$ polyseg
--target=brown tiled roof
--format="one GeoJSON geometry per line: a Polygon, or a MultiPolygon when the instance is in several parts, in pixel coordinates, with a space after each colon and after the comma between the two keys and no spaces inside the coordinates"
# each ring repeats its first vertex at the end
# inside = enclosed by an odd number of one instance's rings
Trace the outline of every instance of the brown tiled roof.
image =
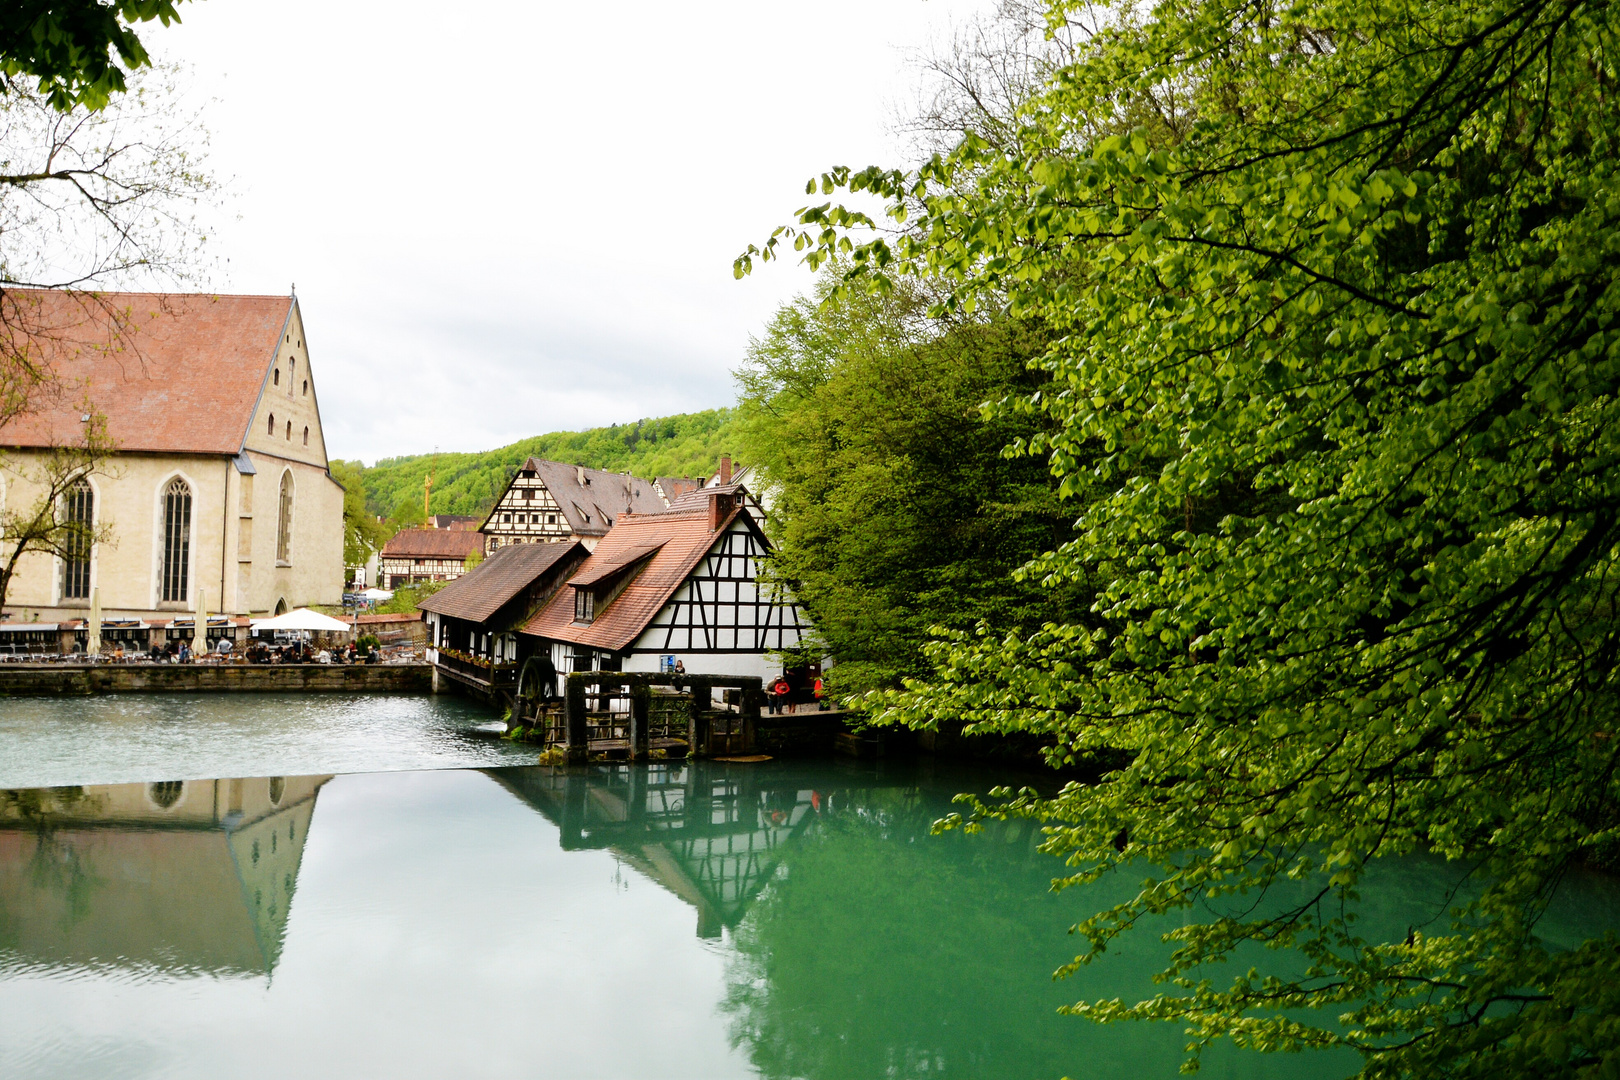
{"type": "Polygon", "coordinates": [[[746,490],[739,482],[723,486],[712,484],[688,492],[672,500],[669,511],[692,511],[707,507],[710,499],[716,495],[733,494],[740,492],[747,496],[746,490]]]}
{"type": "Polygon", "coordinates": [[[699,478],[685,477],[658,477],[656,483],[666,499],[672,502],[680,496],[697,489],[703,484],[699,478]]]}
{"type": "MultiPolygon", "coordinates": [[[[586,536],[605,536],[620,514],[659,514],[668,508],[649,481],[626,474],[587,468],[539,458],[528,458],[518,471],[533,471],[553,496],[574,534],[586,536]]],[[[483,522],[487,529],[493,514],[483,522]]]]}
{"type": "Polygon", "coordinates": [[[664,545],[664,539],[619,550],[610,556],[591,560],[590,565],[568,580],[568,585],[592,585],[619,573],[629,567],[644,560],[664,545]]]}
{"type": "Polygon", "coordinates": [[[464,559],[470,554],[483,551],[484,533],[457,530],[405,529],[397,533],[385,544],[381,558],[407,558],[464,559]]]}
{"type": "Polygon", "coordinates": [[[641,551],[654,544],[660,545],[644,569],[589,625],[574,625],[574,590],[564,588],[525,625],[523,633],[617,652],[635,641],[738,515],[733,510],[714,532],[709,529],[707,509],[700,511],[622,516],[611,532],[601,540],[590,558],[580,568],[578,577],[586,577],[603,565],[615,562],[629,552],[641,551]]]}
{"type": "Polygon", "coordinates": [[[573,565],[571,558],[584,552],[583,544],[571,543],[516,544],[498,549],[475,569],[451,582],[439,591],[418,603],[418,608],[481,624],[550,571],[564,569],[573,565]]]}
{"type": "Polygon", "coordinates": [[[236,455],[242,448],[294,303],[292,297],[130,293],[89,294],[55,290],[6,290],[8,332],[26,340],[61,379],[64,392],[39,411],[16,419],[0,433],[0,444],[33,448],[79,441],[84,400],[108,418],[108,435],[122,450],[236,455]]]}

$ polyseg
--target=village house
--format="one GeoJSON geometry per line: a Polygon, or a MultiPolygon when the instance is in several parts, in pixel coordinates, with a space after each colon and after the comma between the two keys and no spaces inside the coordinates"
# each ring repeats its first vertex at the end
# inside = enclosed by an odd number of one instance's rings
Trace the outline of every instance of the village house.
{"type": "Polygon", "coordinates": [[[479,567],[419,603],[426,622],[429,647],[427,659],[437,666],[439,676],[487,698],[515,685],[517,664],[521,658],[518,631],[562,586],[589,554],[579,541],[550,544],[516,544],[494,551],[479,567]]]}
{"type": "Polygon", "coordinates": [[[100,413],[115,451],[74,486],[66,505],[71,516],[106,534],[68,559],[40,552],[23,555],[6,599],[5,617],[14,623],[70,625],[86,616],[95,595],[109,624],[131,630],[131,646],[144,645],[146,628],[200,608],[236,616],[276,614],[293,607],[340,602],[343,583],[343,491],[330,474],[300,305],[295,297],[112,293],[12,290],[4,293],[12,347],[23,345],[47,364],[62,391],[0,429],[0,499],[15,512],[37,503],[41,470],[54,448],[83,443],[85,424],[100,413]]]}
{"type": "Polygon", "coordinates": [[[795,600],[782,588],[759,579],[770,545],[756,519],[745,510],[749,493],[738,485],[708,487],[687,493],[663,514],[621,514],[613,527],[557,593],[522,629],[534,653],[549,656],[554,671],[668,672],[679,662],[686,673],[770,678],[782,672],[782,661],[771,653],[799,648],[811,628],[795,600]]]}
{"type": "Polygon", "coordinates": [[[489,551],[517,544],[552,543],[577,539],[591,549],[607,533],[621,514],[658,514],[668,507],[651,482],[633,476],[530,457],[518,470],[480,529],[489,537],[489,551]]]}
{"type": "Polygon", "coordinates": [[[390,589],[425,581],[453,581],[469,570],[469,562],[483,557],[485,550],[485,536],[481,532],[458,529],[417,528],[400,530],[385,544],[380,556],[379,576],[384,587],[390,589]]]}

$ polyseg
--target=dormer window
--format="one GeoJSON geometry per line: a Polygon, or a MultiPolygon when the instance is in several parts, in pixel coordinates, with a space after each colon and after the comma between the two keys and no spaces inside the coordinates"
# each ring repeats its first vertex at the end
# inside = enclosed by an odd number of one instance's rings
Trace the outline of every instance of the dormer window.
{"type": "Polygon", "coordinates": [[[575,615],[574,619],[575,623],[590,624],[594,618],[594,606],[595,596],[591,588],[587,586],[575,586],[575,615]]]}

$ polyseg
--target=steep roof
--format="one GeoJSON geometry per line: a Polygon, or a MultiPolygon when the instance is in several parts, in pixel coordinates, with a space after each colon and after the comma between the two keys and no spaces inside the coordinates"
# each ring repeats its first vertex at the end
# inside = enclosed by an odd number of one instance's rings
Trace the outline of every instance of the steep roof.
{"type": "Polygon", "coordinates": [[[584,551],[582,544],[572,543],[517,544],[498,549],[472,571],[451,582],[438,592],[418,603],[419,608],[460,619],[482,623],[549,572],[569,566],[569,557],[584,551]]]}
{"type": "Polygon", "coordinates": [[[58,290],[7,290],[4,295],[6,347],[26,346],[42,358],[60,379],[61,393],[35,413],[20,417],[0,431],[0,444],[21,447],[41,447],[79,442],[84,401],[108,418],[108,435],[122,450],[236,455],[243,444],[295,301],[292,297],[137,293],[87,293],[58,290]]]}
{"type": "Polygon", "coordinates": [[[696,490],[703,485],[700,478],[667,476],[657,478],[654,483],[665,499],[672,502],[681,495],[696,490]]]}
{"type": "MultiPolygon", "coordinates": [[[[621,514],[661,514],[668,508],[650,481],[623,474],[530,457],[518,471],[532,471],[537,475],[558,505],[573,532],[585,536],[605,536],[621,514]]],[[[494,511],[484,522],[486,529],[494,515],[494,511]]]]}
{"type": "Polygon", "coordinates": [[[447,559],[464,559],[475,551],[482,552],[485,538],[483,533],[459,530],[403,529],[385,544],[381,555],[383,559],[409,557],[447,559]]]}
{"type": "Polygon", "coordinates": [[[709,513],[705,510],[622,516],[578,570],[573,580],[595,580],[594,574],[603,567],[620,568],[655,544],[658,548],[623,592],[588,624],[575,626],[573,589],[562,589],[524,627],[522,633],[614,651],[624,649],[636,640],[737,517],[739,510],[733,510],[714,531],[709,528],[709,513]]]}

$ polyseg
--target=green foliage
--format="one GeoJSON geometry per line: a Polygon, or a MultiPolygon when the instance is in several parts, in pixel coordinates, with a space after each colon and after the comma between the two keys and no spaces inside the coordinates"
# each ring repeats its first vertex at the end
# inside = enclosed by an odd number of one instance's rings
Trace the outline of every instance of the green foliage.
{"type": "Polygon", "coordinates": [[[1040,332],[1018,321],[930,320],[926,292],[909,284],[882,296],[834,293],[835,276],[824,273],[815,298],[800,298],[779,310],[739,371],[741,448],[745,459],[760,466],[773,493],[774,571],[809,608],[825,647],[839,661],[829,674],[830,689],[845,694],[892,686],[928,668],[922,652],[932,626],[970,627],[980,619],[1002,630],[1032,631],[1057,614],[1058,597],[1035,581],[1014,582],[1010,573],[1027,559],[1070,540],[1075,509],[1060,506],[1055,481],[1043,463],[1028,456],[1004,457],[1002,448],[1043,429],[1045,418],[1029,410],[984,416],[983,403],[1035,392],[1048,379],[1028,366],[1047,346],[1040,332]]]}
{"type": "Polygon", "coordinates": [[[1539,912],[1566,872],[1616,842],[1616,677],[1620,640],[1612,593],[1620,531],[1620,131],[1615,12],[1609,4],[1310,0],[1290,6],[1208,1],[1111,9],[1077,61],[1053,77],[997,150],[974,136],[917,172],[834,170],[818,186],[885,196],[905,229],[895,240],[847,236],[866,216],[831,204],[803,209],[796,224],[738,261],[740,274],[786,239],[883,291],[910,277],[954,282],[946,311],[993,303],[1052,328],[1051,387],[1037,402],[1056,426],[1020,448],[1049,458],[1066,491],[1086,501],[1079,540],[1033,562],[1026,574],[1054,583],[1097,581],[1091,613],[1032,634],[962,633],[932,648],[937,673],[886,699],[893,719],[1049,734],[1062,761],[1124,747],[1129,764],[1050,800],[1027,795],[1000,810],[1049,822],[1049,850],[1071,859],[1071,886],[1121,871],[1146,882],[1135,896],[1080,923],[1084,966],[1150,913],[1183,911],[1161,996],[1077,1006],[1091,1019],[1159,1018],[1186,1025],[1197,1048],[1220,1036],[1263,1049],[1351,1046],[1371,1077],[1620,1076],[1620,947],[1612,933],[1555,949],[1536,935],[1539,912]],[[1359,924],[1358,882],[1378,861],[1423,849],[1445,859],[1479,890],[1436,902],[1453,913],[1399,937],[1359,924]],[[1291,978],[1210,969],[1249,942],[1292,951],[1306,961],[1291,978]],[[1306,890],[1297,903],[1268,908],[1257,898],[1280,888],[1306,890]]]}
{"type": "Polygon", "coordinates": [[[416,614],[418,603],[437,592],[450,582],[442,581],[423,581],[395,588],[393,597],[372,609],[375,613],[398,614],[416,614]]]}
{"type": "Polygon", "coordinates": [[[367,508],[365,471],[363,463],[333,460],[328,464],[331,475],[344,489],[343,517],[344,521],[344,565],[363,565],[373,551],[379,551],[394,531],[369,512],[367,508]]]}
{"type": "Polygon", "coordinates": [[[735,411],[719,409],[572,432],[556,432],[527,439],[495,450],[478,453],[446,453],[383,459],[366,472],[369,505],[375,515],[391,515],[400,526],[423,523],[422,495],[429,470],[433,469],[432,513],[486,515],[523,461],[532,456],[648,477],[713,474],[720,454],[728,451],[735,411]]]}
{"type": "Polygon", "coordinates": [[[151,64],[150,57],[132,27],[136,23],[157,20],[166,26],[179,21],[175,0],[9,0],[0,10],[0,90],[9,90],[11,81],[20,77],[36,79],[39,92],[61,113],[77,105],[99,110],[113,94],[126,90],[125,73],[151,64]]]}

